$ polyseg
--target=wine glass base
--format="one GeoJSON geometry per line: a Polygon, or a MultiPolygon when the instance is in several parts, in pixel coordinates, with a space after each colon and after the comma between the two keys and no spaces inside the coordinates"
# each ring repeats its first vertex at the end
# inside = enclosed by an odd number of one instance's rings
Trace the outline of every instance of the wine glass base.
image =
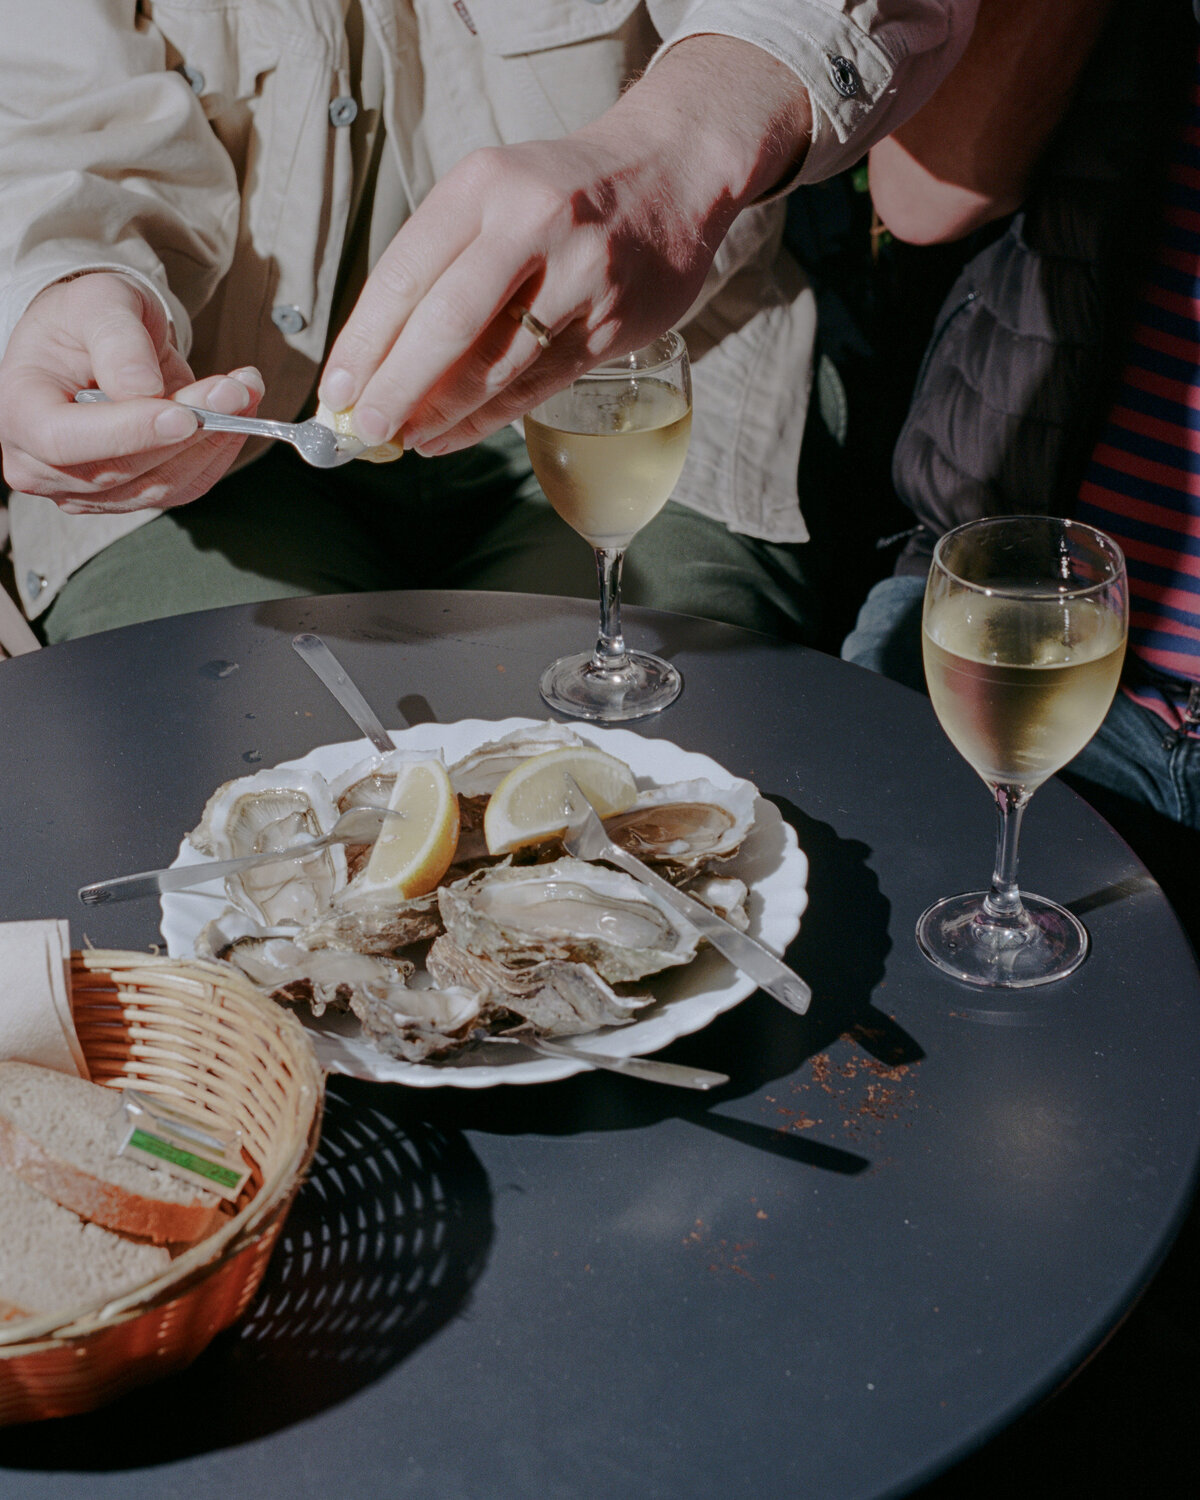
{"type": "Polygon", "coordinates": [[[626,668],[616,671],[598,668],[591,653],[585,652],[558,659],[545,670],[539,682],[540,695],[550,707],[565,716],[605,722],[632,720],[657,713],[675,701],[682,689],[682,678],[675,666],[648,653],[628,652],[626,668]]]}
{"type": "Polygon", "coordinates": [[[927,909],[917,921],[916,938],[922,953],[939,968],[962,982],[988,988],[1028,988],[1061,979],[1075,970],[1088,953],[1089,939],[1085,928],[1071,912],[1050,900],[1021,892],[1025,919],[1013,925],[995,921],[985,912],[984,901],[989,892],[981,891],[944,898],[927,909]]]}

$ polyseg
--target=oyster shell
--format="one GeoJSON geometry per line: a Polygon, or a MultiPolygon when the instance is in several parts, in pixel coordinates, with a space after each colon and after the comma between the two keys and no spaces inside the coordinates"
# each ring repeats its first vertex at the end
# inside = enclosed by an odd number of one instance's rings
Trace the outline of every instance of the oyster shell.
{"type": "Polygon", "coordinates": [[[392,790],[398,770],[405,765],[434,760],[444,763],[444,758],[440,749],[418,750],[400,748],[360,761],[336,777],[331,784],[331,791],[338,813],[342,812],[353,806],[371,806],[388,807],[392,790]]]}
{"type": "Polygon", "coordinates": [[[492,792],[504,777],[523,760],[551,749],[584,743],[574,730],[555,721],[548,721],[542,725],[520,728],[498,739],[481,744],[449,767],[449,774],[460,805],[460,832],[455,862],[472,865],[490,859],[482,829],[487,803],[492,792]]]}
{"type": "Polygon", "coordinates": [[[650,996],[619,996],[592,968],[583,963],[552,959],[532,963],[506,964],[493,957],[471,953],[458,946],[448,935],[435,941],[426,960],[429,973],[441,987],[475,994],[488,1012],[519,1016],[540,1034],[549,1036],[582,1034],[604,1026],[628,1024],[639,1009],[653,1002],[650,996]]]}
{"type": "Polygon", "coordinates": [[[415,1063],[455,1051],[468,1040],[475,1025],[483,1018],[484,1006],[479,994],[452,987],[407,989],[398,994],[373,986],[363,990],[351,1002],[351,1008],[360,1021],[364,1036],[383,1052],[415,1063]]]}
{"type": "MultiPolygon", "coordinates": [[[[273,768],[224,783],[210,796],[197,827],[187,837],[197,852],[221,859],[286,849],[300,841],[318,837],[331,829],[337,814],[329,786],[318,774],[301,769],[273,768]]],[[[227,899],[262,925],[305,926],[327,908],[335,892],[347,883],[345,851],[337,845],[308,856],[266,865],[226,878],[227,899]]]]}
{"type": "MultiPolygon", "coordinates": [[[[356,806],[388,808],[399,769],[404,765],[433,760],[445,763],[440,749],[427,750],[395,749],[356,763],[331,782],[331,792],[338,814],[356,806]]],[[[366,863],[370,850],[370,845],[351,845],[346,847],[347,877],[352,880],[366,863]]]]}
{"type": "Polygon", "coordinates": [[[554,720],[537,726],[520,728],[498,739],[478,746],[449,767],[452,786],[461,797],[489,796],[505,775],[524,759],[561,746],[580,745],[584,742],[574,730],[554,720]]]}
{"type": "Polygon", "coordinates": [[[404,902],[384,898],[378,893],[356,891],[353,887],[347,887],[335,897],[330,908],[297,934],[297,941],[307,948],[326,948],[373,954],[390,954],[416,943],[434,938],[444,931],[436,891],[404,902]]]}
{"type": "Polygon", "coordinates": [[[750,918],[747,908],[748,888],[744,881],[732,876],[720,876],[702,872],[693,878],[682,881],[678,888],[707,906],[731,925],[741,931],[748,930],[750,918]]]}
{"type": "Polygon", "coordinates": [[[642,790],[634,807],[605,819],[605,827],[613,841],[647,863],[665,868],[680,877],[732,858],[754,825],[757,788],[748,780],[739,780],[729,787],[721,787],[703,778],[642,790]]]}
{"type": "Polygon", "coordinates": [[[668,967],[689,962],[697,951],[699,936],[650,889],[623,872],[569,857],[544,865],[486,868],[439,890],[439,905],[447,933],[462,950],[509,964],[553,959],[588,965],[610,983],[634,980],[668,967]]]}
{"type": "Polygon", "coordinates": [[[198,955],[216,958],[234,966],[272,999],[310,1006],[313,1014],[320,1017],[326,1009],[349,1010],[372,987],[385,986],[393,990],[403,987],[416,966],[408,960],[329,949],[306,949],[299,944],[292,929],[260,928],[242,913],[232,910],[203,927],[195,942],[198,955]]]}

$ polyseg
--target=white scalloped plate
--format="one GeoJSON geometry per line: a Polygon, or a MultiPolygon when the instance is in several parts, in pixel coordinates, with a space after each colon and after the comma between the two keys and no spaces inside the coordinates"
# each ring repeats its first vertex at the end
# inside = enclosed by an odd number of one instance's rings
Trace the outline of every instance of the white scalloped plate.
{"type": "MultiPolygon", "coordinates": [[[[329,1072],[419,1087],[453,1086],[470,1088],[555,1081],[585,1070],[585,1063],[536,1056],[513,1046],[498,1060],[476,1048],[439,1064],[414,1064],[388,1057],[364,1040],[352,1018],[305,1020],[322,1064],[329,1072]]],[[[614,1056],[650,1054],[682,1036],[696,1031],[755,991],[756,985],[707,948],[689,965],[650,977],[644,983],[657,999],[631,1026],[608,1028],[578,1039],[576,1045],[614,1056]]],[[[756,825],[728,870],[749,886],[750,933],[781,954],[797,933],[807,899],[808,859],[774,805],[759,797],[756,806],[756,825]]],[[[604,748],[631,766],[641,786],[704,777],[721,786],[739,780],[709,757],[624,730],[580,724],[574,726],[581,737],[604,748]]],[[[515,718],[497,721],[465,720],[446,725],[428,724],[390,734],[397,746],[442,753],[448,766],[480,744],[539,721],[515,718]]],[[[198,931],[227,904],[221,886],[210,884],[163,895],[161,930],[171,956],[191,956],[198,931]]],[[[365,739],[321,746],[287,765],[309,767],[329,779],[372,754],[365,739]]],[[[185,837],[174,865],[204,862],[185,837]]]]}

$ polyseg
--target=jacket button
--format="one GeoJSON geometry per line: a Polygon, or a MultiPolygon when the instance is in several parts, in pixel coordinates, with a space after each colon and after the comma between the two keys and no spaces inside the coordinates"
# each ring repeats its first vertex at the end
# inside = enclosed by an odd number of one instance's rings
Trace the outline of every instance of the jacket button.
{"type": "Polygon", "coordinates": [[[332,101],[329,106],[329,118],[334,127],[344,127],[349,125],[356,119],[358,112],[358,105],[352,97],[346,96],[340,96],[332,101]]]}
{"type": "Polygon", "coordinates": [[[189,64],[184,64],[181,70],[184,77],[196,95],[202,95],[206,86],[205,74],[198,68],[189,64]]]}
{"type": "Polygon", "coordinates": [[[285,334],[296,334],[302,331],[307,323],[307,319],[299,307],[293,305],[279,304],[272,309],[271,316],[272,321],[279,330],[285,334]]]}
{"type": "Polygon", "coordinates": [[[47,585],[47,579],[31,569],[26,574],[26,591],[31,600],[36,600],[47,585]]]}
{"type": "Polygon", "coordinates": [[[852,98],[859,92],[861,81],[858,71],[850,60],[842,56],[830,56],[828,60],[828,71],[835,88],[843,97],[852,98]]]}

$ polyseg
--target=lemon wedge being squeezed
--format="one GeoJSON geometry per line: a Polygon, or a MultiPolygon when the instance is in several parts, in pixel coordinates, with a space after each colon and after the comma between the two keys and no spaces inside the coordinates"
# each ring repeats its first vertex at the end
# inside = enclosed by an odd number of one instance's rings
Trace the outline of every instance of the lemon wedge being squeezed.
{"type": "Polygon", "coordinates": [[[570,822],[571,806],[568,775],[575,781],[602,818],[632,807],[638,795],[633,771],[619,759],[592,745],[562,747],[527,758],[511,770],[493,791],[484,813],[484,834],[489,854],[499,855],[561,835],[570,822]]]}
{"type": "Polygon", "coordinates": [[[433,759],[416,761],[400,766],[388,805],[399,817],[386,819],[360,878],[363,889],[392,892],[403,901],[434,891],[453,859],[459,835],[459,805],[443,763],[433,759]]]}
{"type": "MultiPolygon", "coordinates": [[[[353,421],[353,407],[334,413],[323,403],[319,403],[315,419],[341,436],[358,438],[353,421]]],[[[384,443],[366,448],[355,456],[359,459],[379,463],[394,461],[403,455],[405,449],[401,441],[394,439],[384,443]]]]}

